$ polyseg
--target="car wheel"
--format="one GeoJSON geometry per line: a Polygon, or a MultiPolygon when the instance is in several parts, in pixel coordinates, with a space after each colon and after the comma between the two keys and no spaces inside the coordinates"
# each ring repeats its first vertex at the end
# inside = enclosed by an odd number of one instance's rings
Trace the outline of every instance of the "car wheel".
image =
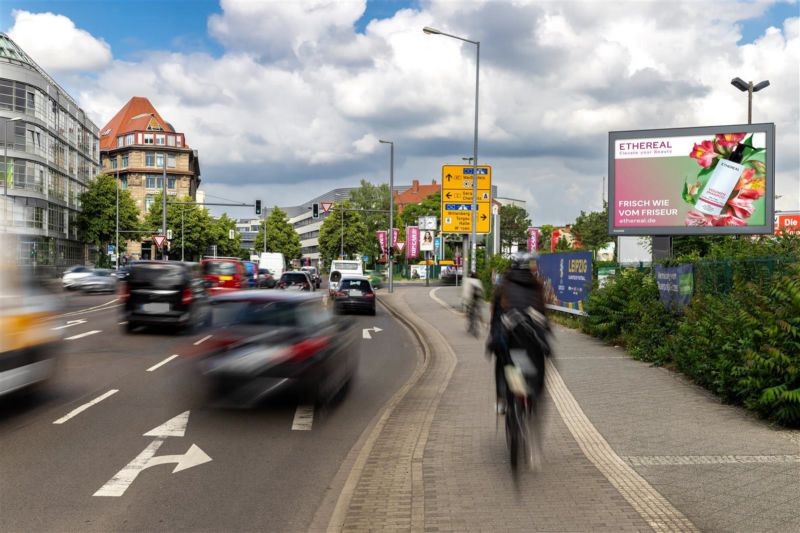
{"type": "Polygon", "coordinates": [[[370,311],[370,315],[372,316],[376,316],[376,309],[374,306],[370,311]]]}

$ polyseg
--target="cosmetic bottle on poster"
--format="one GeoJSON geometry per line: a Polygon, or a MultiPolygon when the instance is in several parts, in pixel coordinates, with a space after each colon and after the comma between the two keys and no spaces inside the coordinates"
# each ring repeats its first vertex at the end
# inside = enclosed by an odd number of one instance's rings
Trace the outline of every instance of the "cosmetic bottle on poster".
{"type": "Polygon", "coordinates": [[[720,159],[717,164],[695,205],[695,209],[705,214],[715,216],[720,214],[741,176],[744,167],[741,163],[745,146],[744,144],[739,144],[727,159],[720,159]]]}

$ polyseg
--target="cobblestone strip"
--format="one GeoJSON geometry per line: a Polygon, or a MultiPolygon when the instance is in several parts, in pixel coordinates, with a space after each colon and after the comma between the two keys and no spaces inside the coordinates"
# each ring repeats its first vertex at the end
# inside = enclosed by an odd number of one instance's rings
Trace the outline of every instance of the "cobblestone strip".
{"type": "Polygon", "coordinates": [[[343,495],[327,531],[372,531],[377,530],[422,531],[424,527],[424,493],[422,469],[422,458],[431,423],[440,399],[455,368],[456,360],[449,346],[438,332],[417,318],[400,297],[396,296],[382,301],[418,338],[424,338],[428,347],[426,366],[394,406],[385,412],[384,423],[373,430],[374,440],[369,449],[365,446],[346,484],[352,493],[343,495]]]}
{"type": "Polygon", "coordinates": [[[722,464],[775,464],[800,463],[800,455],[695,455],[693,456],[625,456],[621,457],[624,461],[632,466],[657,466],[666,465],[670,466],[689,465],[722,464]]]}
{"type": "Polygon", "coordinates": [[[569,391],[554,365],[548,359],[546,375],[547,388],[561,416],[586,457],[593,463],[655,531],[663,532],[680,531],[700,531],[688,519],[619,456],[614,451],[605,439],[593,425],[569,391]]]}

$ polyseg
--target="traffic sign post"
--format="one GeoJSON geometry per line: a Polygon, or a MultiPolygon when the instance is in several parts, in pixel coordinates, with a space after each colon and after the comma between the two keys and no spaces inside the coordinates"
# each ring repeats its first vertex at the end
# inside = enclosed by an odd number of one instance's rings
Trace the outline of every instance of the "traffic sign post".
{"type": "Polygon", "coordinates": [[[152,237],[154,242],[157,247],[157,248],[161,249],[166,239],[166,235],[153,235],[152,237]]]}
{"type": "MultiPolygon", "coordinates": [[[[473,173],[475,169],[471,166],[461,165],[442,165],[442,231],[446,233],[463,233],[468,234],[472,232],[473,173]]],[[[481,234],[488,234],[491,230],[491,166],[486,166],[477,166],[476,233],[481,234]]]]}

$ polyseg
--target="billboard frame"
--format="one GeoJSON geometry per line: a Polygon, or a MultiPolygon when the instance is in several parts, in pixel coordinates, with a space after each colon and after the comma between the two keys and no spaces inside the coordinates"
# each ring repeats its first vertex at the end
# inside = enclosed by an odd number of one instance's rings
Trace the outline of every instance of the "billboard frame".
{"type": "Polygon", "coordinates": [[[608,148],[608,231],[611,236],[667,236],[690,235],[698,236],[707,235],[758,235],[774,233],[775,197],[775,123],[756,123],[713,126],[617,131],[609,131],[608,148]],[[615,143],[620,140],[671,137],[688,137],[730,133],[734,132],[764,133],[766,137],[765,149],[766,178],[765,189],[765,221],[764,225],[744,226],[685,226],[629,227],[620,228],[614,227],[614,208],[616,204],[615,143]]]}

